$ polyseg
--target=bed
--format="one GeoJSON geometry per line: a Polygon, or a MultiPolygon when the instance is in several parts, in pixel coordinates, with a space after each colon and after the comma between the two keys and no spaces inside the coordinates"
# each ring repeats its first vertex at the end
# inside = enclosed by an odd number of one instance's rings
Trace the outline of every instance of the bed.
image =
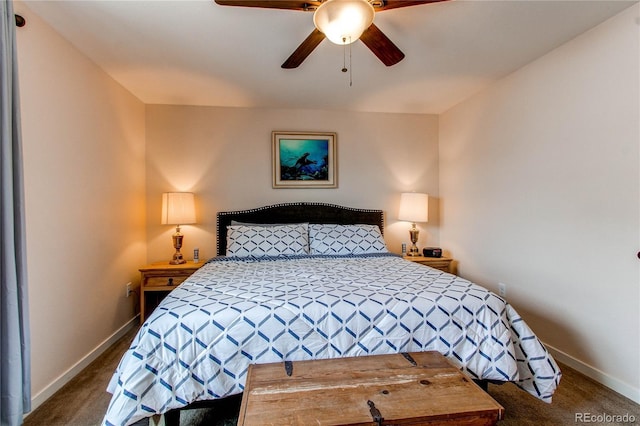
{"type": "Polygon", "coordinates": [[[382,210],[365,210],[320,203],[288,203],[241,211],[217,213],[217,255],[168,295],[147,319],[122,359],[108,387],[112,399],[103,421],[104,425],[125,425],[200,401],[221,399],[242,393],[249,364],[436,350],[448,358],[473,380],[513,383],[540,399],[549,403],[562,375],[559,368],[544,346],[513,308],[500,297],[482,287],[454,275],[408,261],[388,252],[384,243],[384,216],[382,210]]]}

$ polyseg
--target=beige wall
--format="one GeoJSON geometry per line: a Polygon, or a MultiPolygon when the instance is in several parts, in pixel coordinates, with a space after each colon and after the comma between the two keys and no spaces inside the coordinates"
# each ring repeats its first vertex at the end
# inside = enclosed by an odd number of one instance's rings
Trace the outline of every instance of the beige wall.
{"type": "Polygon", "coordinates": [[[145,106],[82,55],[21,3],[16,3],[15,10],[27,18],[27,25],[17,30],[25,173],[26,217],[32,356],[32,392],[38,403],[64,382],[65,374],[75,367],[133,317],[135,297],[125,299],[125,283],[138,279],[137,267],[146,261],[144,173],[145,139],[144,120],[145,106]]]}
{"type": "Polygon", "coordinates": [[[194,246],[200,248],[202,259],[215,256],[215,216],[218,211],[252,208],[275,203],[297,201],[320,201],[355,207],[384,209],[386,216],[386,241],[391,251],[400,252],[402,242],[407,240],[410,224],[396,220],[400,191],[426,192],[432,195],[429,223],[421,224],[420,245],[438,244],[438,132],[437,115],[385,114],[300,110],[198,107],[148,105],[147,110],[147,229],[149,262],[169,259],[173,253],[171,235],[176,228],[160,224],[161,192],[178,190],[196,192],[198,225],[182,227],[185,238],[183,252],[190,260],[194,246]],[[337,133],[338,189],[272,189],[272,149],[271,134],[272,130],[299,131],[324,131],[337,133]]]}
{"type": "Polygon", "coordinates": [[[440,116],[440,148],[441,242],[460,260],[459,273],[496,291],[499,282],[507,284],[507,298],[536,332],[563,359],[633,399],[640,401],[640,353],[639,300],[640,264],[635,256],[640,247],[639,143],[640,139],[638,9],[637,5],[543,57],[440,116]]]}

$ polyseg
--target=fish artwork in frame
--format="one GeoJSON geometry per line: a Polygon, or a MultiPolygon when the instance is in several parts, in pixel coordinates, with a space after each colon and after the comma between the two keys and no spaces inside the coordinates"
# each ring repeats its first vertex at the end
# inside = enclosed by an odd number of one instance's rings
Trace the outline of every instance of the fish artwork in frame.
{"type": "Polygon", "coordinates": [[[337,134],[329,132],[286,132],[272,131],[273,180],[273,188],[337,188],[337,163],[336,154],[337,134]]]}

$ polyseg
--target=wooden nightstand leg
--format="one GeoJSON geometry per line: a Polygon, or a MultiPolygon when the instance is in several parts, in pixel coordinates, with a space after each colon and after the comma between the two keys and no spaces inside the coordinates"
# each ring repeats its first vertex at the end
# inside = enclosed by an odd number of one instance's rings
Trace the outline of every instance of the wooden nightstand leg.
{"type": "Polygon", "coordinates": [[[144,285],[141,285],[140,288],[140,324],[144,324],[143,323],[145,319],[145,302],[144,289],[144,285]]]}

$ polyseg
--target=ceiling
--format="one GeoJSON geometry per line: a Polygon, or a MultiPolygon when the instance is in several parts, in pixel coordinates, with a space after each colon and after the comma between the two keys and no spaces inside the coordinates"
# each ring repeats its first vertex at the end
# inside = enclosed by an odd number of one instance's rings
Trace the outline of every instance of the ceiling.
{"type": "Polygon", "coordinates": [[[221,6],[210,0],[145,0],[32,1],[16,2],[15,11],[27,17],[27,30],[34,12],[144,103],[246,107],[292,108],[410,113],[441,113],[469,96],[637,2],[581,0],[559,1],[517,0],[510,1],[456,0],[377,12],[374,22],[407,56],[393,67],[385,67],[361,41],[354,43],[351,50],[351,73],[342,73],[344,48],[324,40],[297,69],[283,69],[279,66],[313,30],[312,12],[221,6]]]}

